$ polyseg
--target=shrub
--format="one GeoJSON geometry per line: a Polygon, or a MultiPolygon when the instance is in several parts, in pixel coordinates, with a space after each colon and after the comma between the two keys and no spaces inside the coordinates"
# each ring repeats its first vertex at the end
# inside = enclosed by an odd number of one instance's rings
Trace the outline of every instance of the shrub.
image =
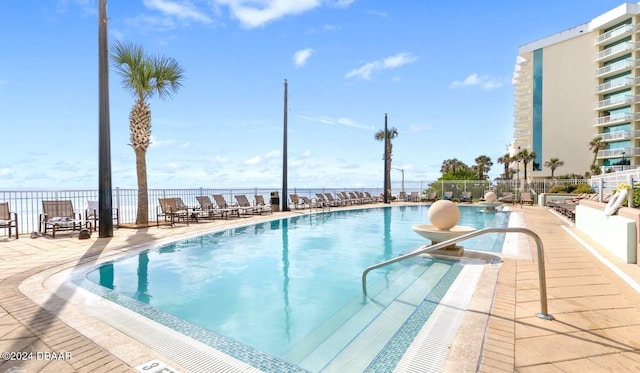
{"type": "Polygon", "coordinates": [[[589,184],[583,183],[579,184],[577,184],[571,193],[577,194],[586,193],[594,193],[594,191],[589,184]]]}
{"type": "Polygon", "coordinates": [[[549,191],[549,193],[568,193],[566,184],[560,184],[553,186],[549,191]]]}

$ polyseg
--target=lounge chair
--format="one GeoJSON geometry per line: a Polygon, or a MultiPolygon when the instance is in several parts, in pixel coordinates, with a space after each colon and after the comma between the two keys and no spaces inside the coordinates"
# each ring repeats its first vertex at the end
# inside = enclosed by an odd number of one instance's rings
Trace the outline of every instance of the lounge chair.
{"type": "Polygon", "coordinates": [[[326,198],[326,199],[331,206],[344,206],[345,204],[339,199],[334,198],[332,194],[327,192],[324,194],[326,198]]]}
{"type": "Polygon", "coordinates": [[[421,197],[419,192],[418,192],[415,191],[410,193],[409,200],[412,202],[419,202],[421,201],[421,197]]]}
{"type": "Polygon", "coordinates": [[[363,192],[358,191],[354,191],[355,195],[359,198],[362,203],[372,203],[373,201],[373,200],[366,196],[363,192]]]}
{"type": "Polygon", "coordinates": [[[51,230],[51,234],[54,239],[57,231],[68,230],[73,231],[82,229],[83,225],[89,228],[90,224],[89,222],[83,223],[81,214],[74,211],[72,201],[70,200],[54,200],[50,201],[42,201],[43,212],[40,214],[39,225],[39,231],[46,235],[48,230],[51,230]]]}
{"type": "Polygon", "coordinates": [[[295,209],[303,209],[311,206],[305,202],[304,201],[301,197],[296,194],[290,194],[291,205],[292,204],[293,204],[295,209]]]}
{"type": "Polygon", "coordinates": [[[302,205],[308,206],[310,209],[314,207],[318,208],[318,204],[313,202],[311,199],[305,196],[299,196],[299,199],[302,201],[302,205]]]}
{"type": "Polygon", "coordinates": [[[372,203],[381,202],[381,199],[379,198],[373,197],[370,192],[364,192],[364,194],[372,203]]]}
{"type": "Polygon", "coordinates": [[[398,201],[406,202],[408,200],[407,196],[405,192],[399,192],[398,197],[398,201]]]}
{"type": "Polygon", "coordinates": [[[179,201],[175,198],[159,198],[159,205],[156,210],[156,225],[158,228],[162,217],[165,222],[169,222],[171,227],[172,227],[177,223],[183,222],[189,225],[189,214],[188,209],[184,206],[179,206],[179,201]]]}
{"type": "Polygon", "coordinates": [[[520,196],[520,203],[521,205],[526,204],[528,204],[532,206],[534,201],[533,200],[530,192],[522,192],[520,196]]]}
{"type": "MultiPolygon", "coordinates": [[[[84,219],[88,222],[92,222],[92,229],[97,232],[97,228],[99,221],[99,201],[95,200],[88,200],[85,204],[85,208],[84,219]]],[[[117,208],[112,208],[112,218],[115,223],[115,227],[118,228],[119,226],[119,213],[117,208]]]]}
{"type": "Polygon", "coordinates": [[[463,191],[460,200],[460,202],[463,202],[472,203],[472,193],[468,191],[465,191],[464,193],[463,191]]]}
{"type": "Polygon", "coordinates": [[[360,204],[365,203],[358,195],[353,192],[346,192],[350,199],[354,201],[356,204],[360,204]]]}
{"type": "Polygon", "coordinates": [[[255,195],[255,199],[256,205],[259,208],[261,212],[266,212],[273,213],[273,211],[270,205],[266,204],[263,196],[261,195],[255,195]]]}
{"type": "Polygon", "coordinates": [[[201,218],[205,218],[212,219],[218,216],[222,218],[228,218],[228,212],[215,207],[213,203],[208,196],[196,196],[196,200],[197,200],[200,206],[196,212],[201,218]]]}
{"type": "Polygon", "coordinates": [[[260,209],[251,205],[251,204],[246,196],[247,195],[236,195],[234,196],[237,202],[237,206],[244,217],[245,216],[247,215],[261,213],[260,209]]]}
{"type": "Polygon", "coordinates": [[[240,208],[237,206],[229,205],[221,194],[213,194],[214,200],[217,206],[220,210],[226,211],[227,215],[227,216],[235,214],[238,217],[240,217],[240,208]]]}
{"type": "Polygon", "coordinates": [[[453,192],[451,191],[446,191],[443,196],[444,201],[445,200],[447,200],[451,201],[453,197],[453,192]]]}
{"type": "Polygon", "coordinates": [[[426,199],[427,202],[435,202],[437,199],[437,192],[431,192],[427,194],[426,199]]]}
{"type": "Polygon", "coordinates": [[[503,196],[497,200],[504,203],[515,203],[515,201],[514,194],[510,192],[503,192],[503,196]]]}
{"type": "Polygon", "coordinates": [[[334,200],[329,200],[324,193],[316,193],[317,203],[322,206],[323,205],[327,207],[334,207],[339,206],[339,202],[334,200]]]}
{"type": "Polygon", "coordinates": [[[7,228],[9,237],[10,239],[12,236],[12,228],[15,228],[15,234],[17,240],[19,238],[18,227],[18,220],[17,213],[13,212],[10,212],[9,206],[9,202],[0,203],[0,228],[7,228]]]}
{"type": "Polygon", "coordinates": [[[336,194],[339,200],[343,206],[350,205],[356,203],[343,192],[337,192],[336,194]]]}

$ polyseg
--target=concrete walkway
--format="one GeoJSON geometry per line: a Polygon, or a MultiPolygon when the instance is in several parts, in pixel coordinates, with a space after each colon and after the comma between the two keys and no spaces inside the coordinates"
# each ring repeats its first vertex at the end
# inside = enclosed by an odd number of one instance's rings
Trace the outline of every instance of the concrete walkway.
{"type": "MultiPolygon", "coordinates": [[[[526,227],[537,233],[544,242],[548,301],[548,312],[556,318],[552,322],[534,317],[540,309],[537,262],[533,260],[505,258],[500,267],[490,313],[471,307],[467,312],[471,315],[482,312],[488,321],[480,356],[478,366],[467,371],[496,372],[639,372],[640,366],[640,295],[636,289],[640,278],[640,267],[623,263],[603,251],[564,220],[543,207],[525,206],[522,210],[526,227]],[[612,263],[615,269],[635,282],[635,289],[595,256],[599,255],[612,263]],[[594,252],[590,251],[576,239],[582,239],[594,252]]],[[[290,212],[245,219],[192,224],[188,226],[151,228],[139,230],[118,229],[112,238],[98,239],[96,233],[90,240],[77,240],[77,234],[61,234],[54,239],[47,237],[31,239],[25,234],[18,240],[0,237],[0,352],[33,352],[22,356],[12,356],[15,360],[0,360],[0,372],[136,372],[135,367],[156,360],[183,372],[188,371],[168,357],[83,312],[81,305],[66,300],[73,299],[73,294],[60,295],[65,289],[51,289],[50,278],[57,273],[89,264],[95,264],[141,247],[187,237],[213,229],[236,226],[274,217],[279,218],[298,213],[290,212]]],[[[530,241],[531,250],[535,252],[535,244],[530,241]]]]}

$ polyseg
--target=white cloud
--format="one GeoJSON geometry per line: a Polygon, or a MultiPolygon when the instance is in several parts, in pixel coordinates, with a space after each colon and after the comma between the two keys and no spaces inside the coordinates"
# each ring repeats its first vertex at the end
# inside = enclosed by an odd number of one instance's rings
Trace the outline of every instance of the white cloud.
{"type": "Polygon", "coordinates": [[[322,116],[324,117],[319,117],[315,118],[306,116],[298,115],[299,118],[318,123],[330,125],[339,125],[370,130],[374,127],[364,125],[359,123],[352,119],[348,118],[336,118],[338,119],[322,116]]]}
{"type": "Polygon", "coordinates": [[[13,174],[13,170],[10,168],[0,168],[0,176],[11,176],[9,175],[13,174]]]}
{"type": "Polygon", "coordinates": [[[294,53],[294,55],[293,60],[296,67],[299,67],[305,65],[309,57],[313,54],[314,50],[310,48],[306,49],[299,50],[294,53]]]}
{"type": "Polygon", "coordinates": [[[321,5],[321,0],[213,0],[215,3],[228,6],[233,17],[237,18],[244,27],[251,28],[260,27],[272,21],[277,20],[286,16],[305,12],[315,8],[321,5]]]}
{"type": "Polygon", "coordinates": [[[254,165],[259,163],[263,160],[262,159],[260,156],[257,156],[253,157],[244,161],[243,163],[246,165],[254,165]]]}
{"type": "Polygon", "coordinates": [[[185,20],[192,20],[204,23],[211,23],[212,19],[204,13],[195,8],[189,1],[151,0],[143,0],[144,6],[150,9],[157,10],[169,16],[185,20]]]}
{"type": "Polygon", "coordinates": [[[370,80],[373,73],[385,69],[394,69],[413,62],[418,58],[410,53],[398,53],[398,54],[384,58],[380,60],[369,62],[358,68],[350,71],[346,74],[346,78],[352,78],[356,77],[361,79],[370,80]]]}
{"type": "Polygon", "coordinates": [[[367,10],[366,12],[372,15],[385,18],[388,17],[388,14],[384,12],[375,10],[367,10]]]}
{"type": "Polygon", "coordinates": [[[493,79],[486,75],[480,77],[477,73],[473,73],[469,75],[462,81],[455,81],[450,84],[450,88],[457,88],[471,86],[480,86],[484,89],[489,90],[501,87],[503,84],[497,80],[493,79]]]}
{"type": "Polygon", "coordinates": [[[280,156],[281,152],[278,150],[274,150],[265,154],[265,159],[267,159],[276,158],[280,156]]]}

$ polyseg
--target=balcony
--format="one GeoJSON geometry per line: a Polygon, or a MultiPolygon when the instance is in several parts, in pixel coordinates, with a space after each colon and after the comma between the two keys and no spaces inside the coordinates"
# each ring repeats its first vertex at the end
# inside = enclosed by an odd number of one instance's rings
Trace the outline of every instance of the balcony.
{"type": "Polygon", "coordinates": [[[632,135],[638,136],[640,131],[632,131],[628,130],[626,131],[617,131],[608,133],[604,133],[597,135],[604,141],[615,141],[626,140],[631,139],[632,135]]]}
{"type": "Polygon", "coordinates": [[[631,53],[634,48],[634,43],[630,42],[625,42],[613,46],[599,52],[595,54],[595,61],[601,61],[607,59],[611,59],[622,56],[627,53],[631,53]]]}
{"type": "Polygon", "coordinates": [[[594,126],[596,127],[617,124],[631,121],[633,117],[631,113],[619,113],[621,114],[616,114],[597,118],[593,121],[595,122],[594,126]]]}
{"type": "MultiPolygon", "coordinates": [[[[633,95],[629,94],[624,95],[611,97],[605,100],[599,101],[594,104],[594,109],[598,110],[599,109],[610,109],[622,106],[629,105],[633,102],[633,95]]],[[[640,98],[636,97],[636,101],[640,98]]]]}
{"type": "Polygon", "coordinates": [[[626,157],[640,155],[640,148],[618,148],[614,149],[607,149],[598,151],[597,158],[600,159],[605,158],[622,157],[622,153],[624,152],[626,157]]]}
{"type": "Polygon", "coordinates": [[[594,90],[596,94],[601,94],[623,88],[633,86],[635,80],[629,76],[627,77],[622,77],[614,79],[606,83],[600,84],[596,86],[594,90]]]}
{"type": "Polygon", "coordinates": [[[594,43],[596,45],[600,45],[606,43],[612,43],[616,41],[620,40],[630,35],[634,31],[634,27],[631,25],[623,25],[598,36],[595,38],[594,43]]]}
{"type": "Polygon", "coordinates": [[[604,78],[629,70],[634,67],[640,66],[640,60],[634,62],[633,60],[629,59],[625,60],[622,60],[595,70],[595,76],[598,78],[604,78]]]}

